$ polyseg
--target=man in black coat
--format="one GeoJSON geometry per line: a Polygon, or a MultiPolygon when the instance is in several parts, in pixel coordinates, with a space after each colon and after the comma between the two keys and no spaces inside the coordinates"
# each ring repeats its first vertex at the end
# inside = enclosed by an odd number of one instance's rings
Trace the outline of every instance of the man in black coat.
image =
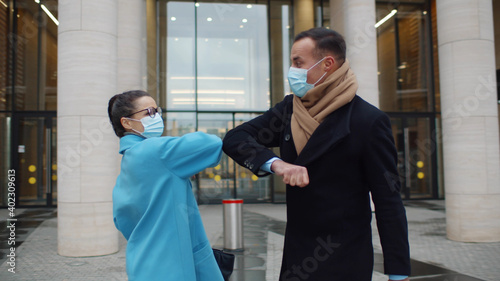
{"type": "Polygon", "coordinates": [[[371,280],[373,268],[373,253],[371,225],[370,191],[374,202],[378,229],[383,250],[385,272],[391,280],[409,280],[410,264],[406,214],[400,195],[400,185],[397,169],[397,156],[388,116],[356,95],[357,81],[345,56],[346,50],[345,43],[341,35],[331,29],[315,28],[299,34],[295,39],[291,52],[292,66],[289,71],[288,77],[293,93],[262,115],[228,132],[224,139],[223,150],[238,163],[260,176],[272,173],[282,177],[287,186],[287,224],[280,280],[315,280],[362,281],[371,280]],[[280,147],[280,159],[271,151],[269,147],[280,147]]]}

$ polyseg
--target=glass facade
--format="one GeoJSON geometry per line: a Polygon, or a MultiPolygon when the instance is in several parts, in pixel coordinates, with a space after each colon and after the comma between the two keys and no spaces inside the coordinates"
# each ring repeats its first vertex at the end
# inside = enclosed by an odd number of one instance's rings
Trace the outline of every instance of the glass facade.
{"type": "MultiPolygon", "coordinates": [[[[6,172],[11,169],[16,169],[16,194],[17,206],[28,206],[53,205],[56,201],[57,188],[56,143],[57,75],[57,13],[58,1],[28,0],[2,0],[0,4],[0,129],[2,133],[0,140],[1,159],[0,166],[0,177],[2,181],[7,181],[6,172]]],[[[0,206],[7,206],[7,183],[3,182],[0,188],[0,206]]]]}
{"type": "MultiPolygon", "coordinates": [[[[215,2],[207,1],[157,0],[155,7],[157,30],[152,30],[156,52],[154,63],[155,75],[148,83],[157,83],[152,93],[163,108],[167,135],[180,136],[190,132],[200,131],[224,137],[228,130],[263,113],[290,93],[286,76],[290,65],[289,54],[295,32],[293,0],[215,2]]],[[[43,205],[55,205],[57,194],[56,132],[57,84],[57,0],[0,0],[0,131],[0,178],[3,183],[0,189],[0,206],[6,206],[6,174],[9,169],[16,169],[18,206],[43,205]]],[[[398,151],[400,176],[403,183],[403,199],[443,197],[441,180],[441,153],[435,137],[440,129],[440,114],[435,1],[413,0],[409,1],[376,1],[376,22],[388,18],[376,28],[377,32],[380,106],[392,119],[394,137],[398,151]]],[[[223,154],[220,165],[205,170],[192,178],[194,191],[200,203],[220,203],[220,198],[239,197],[249,202],[284,202],[285,188],[280,179],[274,176],[259,178],[223,154]]],[[[330,26],[329,1],[313,0],[314,15],[309,15],[316,26],[330,26]]]]}
{"type": "Polygon", "coordinates": [[[166,32],[165,43],[166,53],[161,62],[161,71],[166,73],[166,111],[177,110],[219,111],[266,110],[270,107],[269,74],[269,62],[267,4],[225,4],[182,2],[173,1],[166,3],[166,32]],[[225,9],[218,6],[229,6],[225,9]]]}
{"type": "MultiPolygon", "coordinates": [[[[166,109],[166,116],[170,135],[179,135],[198,130],[216,134],[222,138],[228,130],[264,111],[290,92],[286,78],[286,73],[289,67],[289,53],[293,40],[293,4],[287,1],[220,3],[209,2],[159,1],[160,31],[159,50],[160,87],[159,98],[166,109]]],[[[376,1],[376,21],[387,20],[377,26],[380,100],[380,108],[391,116],[399,158],[400,175],[403,185],[402,196],[406,199],[439,197],[439,150],[434,136],[439,128],[439,97],[436,37],[435,1],[376,1]]],[[[279,202],[284,200],[284,189],[273,177],[257,178],[224,155],[221,164],[198,175],[193,180],[199,200],[219,202],[220,198],[239,196],[246,199],[279,202]]],[[[329,1],[313,1],[314,9],[313,19],[316,26],[330,26],[329,1]]]]}
{"type": "Polygon", "coordinates": [[[397,3],[391,2],[377,1],[376,10],[376,19],[378,62],[379,92],[380,109],[386,112],[391,116],[393,125],[393,132],[399,156],[399,168],[401,180],[403,184],[403,197],[407,199],[436,198],[440,196],[438,186],[439,181],[437,172],[440,154],[439,148],[436,144],[435,136],[439,126],[439,105],[438,78],[436,35],[435,1],[401,1],[397,3]]]}
{"type": "MultiPolygon", "coordinates": [[[[166,109],[164,117],[167,125],[167,135],[178,136],[191,132],[200,131],[216,135],[223,138],[227,131],[236,126],[257,116],[267,110],[273,103],[272,89],[280,93],[280,97],[274,97],[277,101],[282,99],[284,93],[289,91],[287,82],[284,78],[289,67],[289,51],[292,34],[291,21],[291,1],[259,1],[227,3],[180,1],[159,1],[158,9],[159,27],[159,53],[158,66],[160,77],[158,94],[161,106],[166,109]]],[[[208,169],[192,178],[194,189],[200,203],[220,203],[220,198],[240,197],[249,202],[269,202],[274,197],[279,197],[279,188],[273,189],[273,177],[258,178],[238,165],[224,154],[218,167],[208,169]]]]}

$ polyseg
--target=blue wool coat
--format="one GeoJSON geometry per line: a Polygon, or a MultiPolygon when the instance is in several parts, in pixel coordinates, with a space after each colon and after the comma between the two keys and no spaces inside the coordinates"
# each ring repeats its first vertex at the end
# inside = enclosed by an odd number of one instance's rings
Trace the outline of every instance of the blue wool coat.
{"type": "Polygon", "coordinates": [[[207,167],[215,166],[220,161],[222,141],[218,137],[200,132],[196,132],[179,137],[158,137],[146,139],[136,135],[126,135],[120,139],[120,151],[123,155],[120,174],[117,179],[113,192],[113,213],[115,225],[128,241],[126,252],[126,267],[129,280],[150,281],[156,280],[211,281],[224,281],[215,259],[205,232],[189,178],[207,167]]]}

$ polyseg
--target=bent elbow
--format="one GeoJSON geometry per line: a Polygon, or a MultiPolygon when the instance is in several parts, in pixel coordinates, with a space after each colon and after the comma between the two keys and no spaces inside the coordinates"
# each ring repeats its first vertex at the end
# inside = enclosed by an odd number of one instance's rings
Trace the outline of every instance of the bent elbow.
{"type": "Polygon", "coordinates": [[[233,141],[232,140],[232,139],[234,135],[234,130],[231,130],[227,132],[222,141],[222,150],[227,153],[227,151],[231,145],[233,141]]]}

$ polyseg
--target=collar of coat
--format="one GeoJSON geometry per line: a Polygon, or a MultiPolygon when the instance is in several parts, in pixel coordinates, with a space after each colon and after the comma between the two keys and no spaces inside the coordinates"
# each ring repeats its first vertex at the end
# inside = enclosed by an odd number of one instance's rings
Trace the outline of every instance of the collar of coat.
{"type": "Polygon", "coordinates": [[[304,166],[313,161],[325,153],[329,149],[330,149],[337,144],[350,133],[350,125],[352,109],[355,103],[358,101],[359,97],[356,95],[352,101],[344,106],[335,111],[326,117],[313,133],[300,154],[296,159],[295,164],[304,166]]]}
{"type": "Polygon", "coordinates": [[[119,152],[120,154],[124,154],[124,152],[136,144],[146,139],[142,137],[134,134],[127,134],[120,138],[120,148],[119,152]]]}

